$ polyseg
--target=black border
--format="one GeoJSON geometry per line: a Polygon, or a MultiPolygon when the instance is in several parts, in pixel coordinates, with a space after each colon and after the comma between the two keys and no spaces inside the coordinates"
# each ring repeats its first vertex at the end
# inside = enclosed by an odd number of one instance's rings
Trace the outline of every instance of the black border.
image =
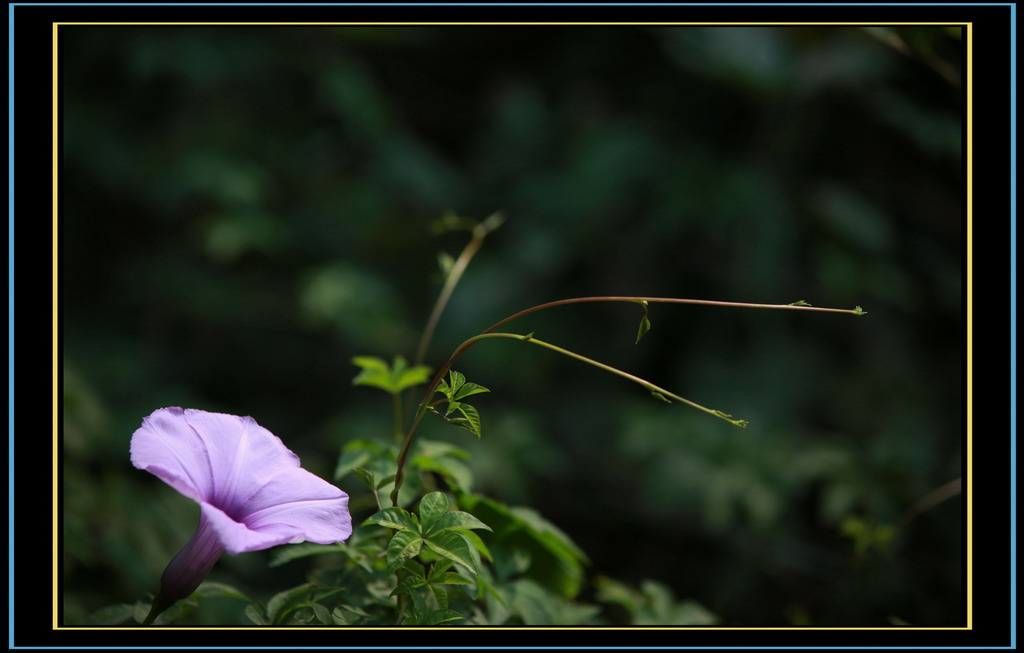
{"type": "MultiPolygon", "coordinates": [[[[1007,144],[1009,140],[1010,6],[940,5],[896,6],[594,6],[272,6],[48,6],[23,4],[10,7],[15,71],[15,234],[15,330],[20,339],[14,377],[19,380],[14,430],[16,493],[13,499],[16,511],[12,618],[8,633],[11,647],[188,647],[247,646],[268,648],[529,647],[559,646],[609,648],[728,646],[737,647],[1008,647],[1016,629],[1011,631],[1009,584],[1009,478],[1004,473],[1008,449],[1001,401],[989,402],[1006,387],[996,372],[974,373],[974,470],[986,470],[973,478],[974,623],[972,630],[896,629],[781,630],[613,629],[431,629],[233,630],[171,629],[155,631],[143,629],[52,629],[51,535],[49,510],[40,517],[39,504],[51,505],[47,482],[24,478],[38,463],[50,468],[50,419],[40,426],[37,402],[53,408],[50,385],[38,389],[40,361],[30,352],[51,350],[50,328],[51,248],[51,39],[53,22],[513,22],[517,21],[642,22],[973,22],[973,197],[974,289],[986,288],[974,296],[973,334],[1005,334],[1002,286],[1009,273],[1002,268],[1009,210],[1007,144]]],[[[999,361],[997,338],[975,338],[973,360],[999,361]]]]}

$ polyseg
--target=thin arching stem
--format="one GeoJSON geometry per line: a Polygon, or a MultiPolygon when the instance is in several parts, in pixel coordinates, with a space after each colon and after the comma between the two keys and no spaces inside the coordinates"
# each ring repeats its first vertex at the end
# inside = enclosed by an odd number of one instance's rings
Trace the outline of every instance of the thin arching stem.
{"type": "Polygon", "coordinates": [[[677,298],[620,296],[595,296],[559,300],[537,305],[514,314],[501,320],[481,333],[488,333],[514,320],[531,313],[559,306],[580,303],[600,302],[659,303],[690,304],[726,307],[753,308],[844,313],[859,315],[867,314],[859,306],[852,309],[846,309],[824,308],[812,306],[804,302],[797,302],[789,304],[768,304],[677,298]]]}
{"type": "Polygon", "coordinates": [[[504,219],[500,213],[491,216],[473,227],[471,231],[472,237],[453,264],[448,273],[441,291],[429,317],[420,341],[414,364],[419,365],[423,363],[427,348],[432,338],[438,322],[454,290],[466,269],[470,261],[482,245],[487,235],[499,227],[504,219]]]}
{"type": "Polygon", "coordinates": [[[622,296],[598,296],[566,299],[541,304],[524,310],[507,317],[459,345],[448,360],[436,373],[429,385],[410,425],[398,456],[394,488],[391,494],[392,504],[398,505],[398,496],[404,476],[404,467],[418,424],[428,409],[429,402],[442,378],[464,352],[484,338],[514,338],[542,346],[603,369],[639,384],[658,398],[667,401],[674,400],[688,405],[738,426],[744,427],[748,424],[743,420],[735,420],[724,412],[707,408],[672,393],[643,379],[562,348],[533,338],[531,334],[525,335],[506,333],[493,333],[496,329],[518,318],[534,312],[563,305],[592,302],[662,303],[691,304],[731,307],[777,309],[843,313],[858,315],[867,314],[860,306],[850,309],[839,309],[814,307],[802,301],[786,304],[763,304],[675,298],[622,296]]]}

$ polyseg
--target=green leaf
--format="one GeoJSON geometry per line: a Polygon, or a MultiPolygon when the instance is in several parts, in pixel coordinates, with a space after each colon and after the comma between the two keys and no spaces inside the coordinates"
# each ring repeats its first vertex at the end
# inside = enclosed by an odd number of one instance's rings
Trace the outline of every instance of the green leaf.
{"type": "Polygon", "coordinates": [[[458,533],[453,531],[444,531],[432,535],[425,542],[430,550],[463,566],[478,574],[480,573],[479,566],[472,553],[471,547],[467,540],[458,533]]]}
{"type": "Polygon", "coordinates": [[[402,579],[396,586],[389,596],[396,596],[413,592],[416,588],[424,586],[427,582],[422,578],[421,578],[410,575],[402,579]]]}
{"type": "Polygon", "coordinates": [[[430,378],[431,368],[428,366],[420,365],[409,367],[405,367],[405,361],[400,357],[396,357],[394,369],[392,373],[394,392],[397,393],[414,386],[426,383],[430,378]],[[400,360],[401,366],[398,365],[400,360]]]}
{"type": "Polygon", "coordinates": [[[397,507],[390,507],[382,510],[368,518],[364,523],[371,523],[402,531],[409,531],[413,533],[419,533],[421,529],[419,521],[416,516],[401,508],[397,507]]]}
{"type": "Polygon", "coordinates": [[[447,512],[449,504],[448,498],[441,492],[431,492],[421,499],[419,508],[420,518],[423,528],[424,533],[430,532],[431,526],[447,512]]]}
{"type": "Polygon", "coordinates": [[[377,357],[361,356],[352,357],[352,363],[363,369],[353,380],[353,385],[364,385],[376,387],[392,393],[391,382],[391,374],[387,362],[377,357]]]}
{"type": "Polygon", "coordinates": [[[803,300],[798,300],[787,305],[791,306],[811,306],[811,304],[803,300]]]}
{"type": "MultiPolygon", "coordinates": [[[[560,530],[530,508],[512,508],[494,500],[476,495],[458,495],[458,504],[492,528],[494,535],[487,538],[498,565],[500,553],[511,551],[522,552],[529,556],[529,567],[524,571],[525,575],[549,590],[567,598],[572,598],[579,592],[583,578],[583,566],[587,561],[586,555],[560,530]]],[[[474,536],[475,532],[469,531],[466,536],[474,536]]]]}
{"type": "Polygon", "coordinates": [[[402,567],[413,576],[424,580],[426,576],[426,568],[418,562],[410,558],[402,567]]]}
{"type": "Polygon", "coordinates": [[[459,412],[464,415],[469,425],[459,424],[461,426],[474,433],[478,438],[482,437],[482,428],[479,414],[474,407],[464,403],[459,406],[459,412]]]}
{"type": "Polygon", "coordinates": [[[428,534],[444,530],[457,529],[482,529],[491,531],[492,529],[474,516],[466,512],[460,511],[450,511],[441,516],[438,521],[426,530],[428,534]]]}
{"type": "Polygon", "coordinates": [[[461,387],[455,394],[454,399],[456,400],[460,400],[468,396],[481,393],[490,392],[489,389],[474,383],[464,383],[461,387]]]}
{"type": "Polygon", "coordinates": [[[482,555],[487,559],[493,563],[494,559],[490,551],[478,534],[471,531],[465,531],[460,534],[471,543],[478,554],[482,555]]]}
{"type": "Polygon", "coordinates": [[[448,402],[447,408],[444,415],[446,418],[461,407],[461,403],[453,400],[448,402]]]}
{"type": "Polygon", "coordinates": [[[358,625],[365,624],[371,616],[358,608],[337,606],[339,607],[335,607],[331,615],[334,625],[358,625]]]}
{"type": "Polygon", "coordinates": [[[357,467],[364,467],[371,460],[380,455],[383,449],[379,443],[364,439],[358,439],[347,443],[342,449],[334,473],[334,479],[339,480],[357,467]]]}
{"type": "Polygon", "coordinates": [[[651,395],[655,398],[667,403],[671,404],[673,402],[664,395],[660,393],[655,391],[651,391],[651,395]]]}
{"type": "Polygon", "coordinates": [[[420,365],[409,367],[405,359],[400,356],[395,356],[391,367],[382,359],[376,357],[358,356],[352,359],[353,363],[363,369],[353,380],[353,384],[377,387],[395,395],[410,387],[424,383],[429,379],[430,370],[428,366],[420,365]]]}
{"type": "Polygon", "coordinates": [[[245,607],[245,614],[255,625],[271,625],[270,619],[268,620],[264,611],[261,607],[256,604],[250,604],[245,607]]]}
{"type": "Polygon", "coordinates": [[[455,411],[461,413],[464,417],[448,417],[447,414],[443,415],[438,411],[430,409],[436,414],[455,426],[466,429],[479,438],[482,436],[482,428],[479,414],[473,406],[463,403],[457,402],[449,407],[449,413],[455,411]]]}
{"type": "Polygon", "coordinates": [[[314,612],[316,619],[320,624],[329,625],[333,625],[333,620],[331,616],[331,612],[325,607],[318,603],[313,603],[311,606],[314,612]]]}
{"type": "Polygon", "coordinates": [[[266,613],[271,623],[276,623],[288,613],[288,606],[302,601],[316,589],[314,585],[307,583],[291,589],[283,591],[273,596],[267,604],[266,613]]]}
{"type": "Polygon", "coordinates": [[[466,492],[472,489],[473,476],[470,467],[461,461],[448,456],[437,458],[420,455],[412,458],[410,464],[422,471],[434,472],[443,476],[445,481],[451,488],[466,492]]]}
{"type": "Polygon", "coordinates": [[[436,610],[432,611],[423,625],[439,625],[443,623],[451,623],[455,621],[460,621],[466,618],[454,610],[448,610],[436,610]]]}
{"type": "Polygon", "coordinates": [[[466,377],[462,374],[454,370],[449,370],[449,376],[450,380],[448,386],[452,394],[449,398],[454,399],[457,395],[459,391],[466,381],[466,377]]]}
{"type": "Polygon", "coordinates": [[[449,605],[447,592],[444,588],[432,585],[430,585],[429,588],[438,604],[442,610],[447,610],[449,605]]]}
{"type": "Polygon", "coordinates": [[[432,570],[427,582],[431,584],[445,584],[468,585],[472,585],[473,581],[455,572],[446,571],[436,574],[432,570]]]}
{"type": "Polygon", "coordinates": [[[403,530],[396,533],[388,545],[387,554],[387,572],[392,573],[396,570],[404,565],[407,560],[418,555],[423,546],[424,541],[420,536],[413,532],[403,530]]]}
{"type": "Polygon", "coordinates": [[[651,324],[649,320],[649,315],[648,302],[642,299],[639,303],[643,309],[643,314],[639,326],[635,344],[638,344],[640,340],[651,328],[651,324]]]}
{"type": "Polygon", "coordinates": [[[447,277],[455,263],[455,258],[446,252],[438,252],[438,263],[441,271],[445,278],[447,277]]]}
{"type": "Polygon", "coordinates": [[[375,477],[373,472],[363,467],[358,467],[353,470],[366,485],[370,490],[375,489],[375,477]]]}

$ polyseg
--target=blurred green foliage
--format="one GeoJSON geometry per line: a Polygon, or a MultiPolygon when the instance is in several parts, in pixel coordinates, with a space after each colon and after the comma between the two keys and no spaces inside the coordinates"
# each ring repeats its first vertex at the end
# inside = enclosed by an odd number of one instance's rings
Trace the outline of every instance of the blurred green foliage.
{"type": "MultiPolygon", "coordinates": [[[[432,235],[429,224],[448,211],[480,219],[500,208],[508,220],[474,259],[440,323],[427,363],[437,367],[458,343],[505,316],[534,304],[573,296],[619,294],[864,307],[868,317],[692,307],[651,307],[652,328],[638,345],[635,306],[567,306],[524,318],[516,328],[625,369],[752,422],[745,431],[650,396],[582,364],[510,341],[482,344],[460,361],[460,370],[492,390],[480,403],[488,434],[481,441],[433,420],[421,436],[470,450],[476,490],[508,504],[529,506],[572,538],[590,561],[580,597],[602,600],[645,624],[685,619],[728,625],[951,625],[963,623],[960,501],[946,501],[888,532],[915,500],[960,475],[963,416],[961,41],[959,31],[940,27],[382,27],[64,26],[60,28],[62,127],[60,262],[63,363],[63,622],[84,623],[100,608],[126,617],[196,527],[196,505],[129,464],[127,443],[143,417],[161,406],[179,405],[253,416],[301,456],[305,468],[330,479],[341,448],[356,439],[391,441],[387,396],[352,385],[354,356],[411,357],[439,287],[438,254],[458,255],[465,234],[432,235]]],[[[210,576],[261,602],[307,581],[302,563],[268,567],[272,551],[225,557],[210,576]]],[[[244,601],[216,594],[180,623],[247,623],[244,601]]],[[[364,486],[349,476],[356,520],[377,510],[364,486]]],[[[528,615],[539,586],[521,579],[516,610],[528,615]]]]}

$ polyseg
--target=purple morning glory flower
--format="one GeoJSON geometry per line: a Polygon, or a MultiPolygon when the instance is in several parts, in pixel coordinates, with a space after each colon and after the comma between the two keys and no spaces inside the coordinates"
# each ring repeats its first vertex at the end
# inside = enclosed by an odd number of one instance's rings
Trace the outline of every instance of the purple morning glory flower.
{"type": "Polygon", "coordinates": [[[161,588],[145,621],[147,625],[175,602],[192,594],[224,551],[232,555],[288,543],[308,541],[323,544],[345,541],[353,532],[346,493],[300,467],[300,460],[280,439],[250,418],[171,406],[154,411],[131,438],[130,453],[132,464],[153,474],[200,504],[200,524],[192,538],[168,565],[161,578],[161,588]]]}

